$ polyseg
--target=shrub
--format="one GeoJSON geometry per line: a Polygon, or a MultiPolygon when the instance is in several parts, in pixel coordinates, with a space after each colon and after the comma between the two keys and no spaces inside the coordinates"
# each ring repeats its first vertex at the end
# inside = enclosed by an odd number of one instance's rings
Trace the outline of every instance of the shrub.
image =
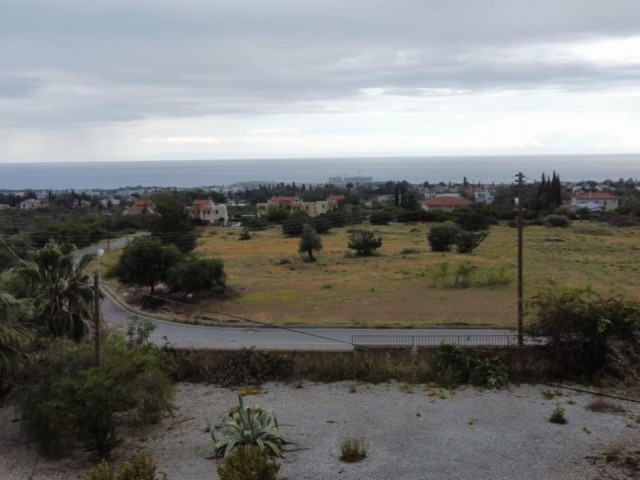
{"type": "Polygon", "coordinates": [[[501,361],[498,357],[474,357],[466,350],[459,346],[442,343],[436,351],[433,373],[436,381],[447,388],[453,388],[465,383],[492,388],[500,388],[508,383],[508,374],[501,361]]]}
{"type": "Polygon", "coordinates": [[[102,350],[102,365],[96,368],[93,344],[88,342],[76,343],[60,340],[50,342],[38,362],[32,362],[26,373],[27,382],[14,389],[13,397],[23,420],[22,424],[30,438],[34,440],[42,452],[49,455],[64,455],[80,441],[88,450],[105,459],[120,440],[116,433],[116,414],[127,411],[140,423],[155,423],[163,412],[170,412],[173,395],[173,386],[167,374],[171,366],[166,356],[155,345],[128,346],[121,335],[111,333],[105,339],[102,350]]]}
{"type": "Polygon", "coordinates": [[[356,251],[356,255],[361,256],[369,256],[373,254],[375,250],[381,247],[382,243],[382,238],[373,232],[368,230],[353,230],[349,233],[348,248],[356,251]]]}
{"type": "Polygon", "coordinates": [[[469,262],[464,262],[458,266],[454,273],[454,288],[470,288],[472,285],[472,277],[474,273],[477,269],[477,267],[469,262]]]}
{"type": "Polygon", "coordinates": [[[549,422],[557,424],[566,424],[567,422],[565,415],[565,409],[563,408],[558,404],[557,403],[550,417],[549,418],[549,422]]]}
{"type": "Polygon", "coordinates": [[[489,229],[494,221],[489,215],[470,209],[465,208],[455,212],[455,222],[463,231],[483,231],[489,229]]]}
{"type": "Polygon", "coordinates": [[[638,378],[639,373],[631,359],[640,355],[640,302],[619,297],[603,298],[591,288],[573,289],[559,289],[555,288],[540,293],[531,300],[530,305],[535,315],[529,326],[529,333],[535,336],[545,338],[555,356],[554,364],[568,374],[593,376],[596,372],[607,371],[624,376],[632,375],[638,378]],[[624,355],[615,355],[616,351],[622,349],[624,355]]]}
{"type": "Polygon", "coordinates": [[[561,215],[551,214],[546,216],[544,220],[544,225],[548,227],[565,227],[569,226],[570,222],[567,216],[561,215]]]}
{"type": "Polygon", "coordinates": [[[435,252],[445,252],[450,251],[452,245],[455,244],[456,239],[459,232],[459,228],[451,222],[443,222],[445,223],[436,224],[431,227],[427,235],[427,239],[432,251],[435,252]]]}
{"type": "MultiPolygon", "coordinates": [[[[111,467],[106,460],[102,460],[89,474],[89,480],[156,480],[156,466],[153,458],[148,452],[138,452],[132,457],[124,462],[117,473],[111,467]]],[[[166,480],[166,476],[162,477],[166,480]]]]}
{"type": "Polygon", "coordinates": [[[360,461],[367,457],[366,445],[363,437],[351,437],[344,439],[340,446],[341,453],[340,460],[344,462],[351,463],[359,462],[360,461]]]}
{"type": "Polygon", "coordinates": [[[462,254],[469,253],[473,252],[484,240],[487,236],[488,232],[484,231],[476,232],[459,231],[455,238],[455,241],[457,252],[462,254]]]}
{"type": "Polygon", "coordinates": [[[250,240],[252,237],[250,230],[248,226],[244,226],[239,236],[239,240],[243,241],[250,240]]]}
{"type": "Polygon", "coordinates": [[[277,480],[277,475],[281,466],[275,461],[270,459],[264,448],[249,445],[239,447],[229,454],[225,461],[217,467],[217,470],[220,480],[277,480]]]}
{"type": "Polygon", "coordinates": [[[329,219],[330,218],[326,215],[320,215],[312,219],[311,224],[312,226],[318,234],[324,234],[329,232],[331,228],[332,224],[329,219]]]}
{"type": "Polygon", "coordinates": [[[285,208],[281,207],[268,207],[266,214],[266,221],[273,223],[279,223],[287,219],[289,215],[289,212],[285,208]]]}
{"type": "Polygon", "coordinates": [[[293,442],[279,431],[278,423],[274,413],[258,406],[250,407],[245,406],[241,396],[238,396],[239,407],[231,409],[223,418],[220,424],[215,427],[211,432],[213,443],[210,449],[210,454],[227,456],[237,447],[244,445],[255,445],[275,455],[281,456],[281,446],[293,442]],[[215,430],[220,430],[222,438],[216,441],[215,430]]]}
{"type": "Polygon", "coordinates": [[[378,210],[371,213],[369,217],[369,222],[373,225],[388,225],[394,218],[393,214],[389,211],[385,210],[378,210]]]}
{"type": "Polygon", "coordinates": [[[174,291],[191,292],[211,289],[222,290],[226,284],[226,275],[223,262],[218,259],[203,259],[195,257],[189,257],[185,260],[182,260],[169,270],[166,280],[167,285],[174,291]]]}
{"type": "Polygon", "coordinates": [[[221,365],[211,377],[211,381],[216,384],[226,387],[249,385],[258,385],[270,380],[273,380],[284,377],[290,370],[290,362],[277,356],[270,352],[256,350],[253,348],[245,348],[231,354],[225,364],[221,365]]]}
{"type": "Polygon", "coordinates": [[[289,216],[282,224],[282,231],[284,235],[292,237],[296,237],[301,235],[303,233],[304,225],[309,222],[309,217],[305,212],[299,211],[289,216]]]}

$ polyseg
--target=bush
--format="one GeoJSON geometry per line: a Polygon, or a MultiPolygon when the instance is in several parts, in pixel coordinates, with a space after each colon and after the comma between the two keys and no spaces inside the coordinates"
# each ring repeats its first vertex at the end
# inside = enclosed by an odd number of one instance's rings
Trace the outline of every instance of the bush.
{"type": "Polygon", "coordinates": [[[435,252],[445,252],[450,251],[451,247],[456,241],[459,232],[459,228],[451,222],[443,222],[445,223],[436,224],[431,227],[427,235],[427,239],[432,251],[435,252]]]}
{"type": "Polygon", "coordinates": [[[277,475],[280,469],[280,465],[275,461],[270,459],[266,451],[262,448],[251,445],[247,445],[238,447],[228,456],[224,462],[217,467],[217,470],[220,480],[277,480],[277,475]]]}
{"type": "MultiPolygon", "coordinates": [[[[124,462],[117,473],[111,467],[106,460],[102,460],[89,474],[89,480],[156,480],[156,466],[153,458],[148,452],[138,452],[132,457],[124,462]]],[[[166,476],[162,477],[166,480],[166,476]]]]}
{"type": "Polygon", "coordinates": [[[359,462],[367,457],[366,445],[363,437],[348,437],[340,445],[341,454],[339,459],[344,462],[351,463],[359,462]]]}
{"type": "Polygon", "coordinates": [[[371,231],[365,230],[353,230],[349,233],[348,248],[356,251],[356,255],[361,256],[371,256],[374,252],[376,250],[382,246],[382,238],[378,235],[371,231]]]}
{"type": "Polygon", "coordinates": [[[327,215],[320,215],[312,219],[311,225],[315,230],[318,234],[324,234],[330,231],[332,225],[327,215]]]}
{"type": "Polygon", "coordinates": [[[285,208],[281,207],[268,207],[266,214],[266,221],[273,223],[279,223],[285,221],[289,216],[289,212],[285,208]]]}
{"type": "Polygon", "coordinates": [[[282,225],[282,231],[284,235],[292,237],[300,236],[303,233],[304,225],[310,221],[309,216],[304,212],[295,212],[284,221],[282,225]]]}
{"type": "Polygon", "coordinates": [[[258,385],[270,380],[275,380],[283,377],[287,375],[290,369],[290,362],[282,358],[276,356],[270,352],[256,350],[253,348],[246,348],[232,353],[225,364],[221,365],[211,377],[211,382],[226,387],[249,385],[258,385]]]}
{"type": "Polygon", "coordinates": [[[501,361],[498,357],[474,357],[466,350],[459,346],[442,343],[436,351],[433,373],[436,381],[447,388],[453,388],[465,383],[492,388],[500,388],[508,383],[508,374],[501,361]]]}
{"type": "Polygon", "coordinates": [[[640,372],[630,359],[640,354],[640,302],[619,297],[604,298],[590,288],[580,289],[550,289],[540,293],[531,300],[530,305],[534,313],[534,317],[529,326],[529,333],[534,336],[545,338],[555,356],[554,364],[568,374],[591,376],[598,372],[621,368],[626,369],[626,373],[638,378],[640,372]],[[619,355],[613,363],[614,348],[626,350],[623,359],[619,355]]]}
{"type": "Polygon", "coordinates": [[[249,227],[248,226],[244,226],[239,236],[239,240],[244,241],[249,240],[252,238],[249,227]]]}
{"type": "Polygon", "coordinates": [[[554,228],[559,227],[565,227],[569,226],[570,222],[567,216],[561,215],[552,214],[545,217],[544,222],[545,226],[554,228]]]}
{"type": "Polygon", "coordinates": [[[369,217],[369,222],[373,225],[388,225],[394,218],[394,214],[386,210],[378,210],[371,213],[369,217]]]}
{"type": "Polygon", "coordinates": [[[88,450],[105,459],[121,440],[116,434],[116,414],[127,411],[140,423],[156,423],[163,412],[170,412],[173,395],[173,386],[166,372],[172,369],[167,357],[155,345],[127,346],[122,335],[110,334],[103,343],[101,366],[95,367],[95,351],[90,342],[74,343],[63,340],[52,341],[37,362],[32,363],[26,373],[26,382],[14,389],[13,398],[23,420],[22,424],[30,438],[36,442],[43,453],[56,456],[66,454],[80,441],[88,450]]]}
{"type": "Polygon", "coordinates": [[[174,291],[191,292],[209,289],[223,290],[226,284],[226,275],[223,262],[218,259],[203,259],[191,256],[186,259],[181,261],[169,270],[166,280],[167,285],[174,291]]]}
{"type": "Polygon", "coordinates": [[[483,231],[478,232],[466,231],[459,231],[455,238],[455,241],[457,252],[463,254],[470,253],[478,247],[484,240],[487,236],[489,232],[483,231]]]}
{"type": "Polygon", "coordinates": [[[463,231],[479,231],[488,230],[494,222],[493,218],[476,210],[464,208],[455,212],[455,222],[463,231]]]}
{"type": "Polygon", "coordinates": [[[565,409],[563,408],[558,404],[556,404],[556,406],[553,411],[550,417],[549,418],[549,422],[557,424],[566,424],[567,422],[565,415],[565,409]]]}

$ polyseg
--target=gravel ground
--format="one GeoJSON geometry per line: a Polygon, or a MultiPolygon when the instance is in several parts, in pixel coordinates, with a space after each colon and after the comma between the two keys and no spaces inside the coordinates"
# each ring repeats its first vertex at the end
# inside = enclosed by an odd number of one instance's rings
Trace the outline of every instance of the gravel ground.
{"type": "MultiPolygon", "coordinates": [[[[403,384],[393,383],[375,385],[351,383],[315,384],[306,382],[299,385],[266,384],[261,395],[247,397],[245,404],[259,404],[276,412],[283,431],[298,443],[287,447],[280,474],[291,479],[491,479],[583,479],[602,478],[604,462],[594,460],[613,444],[638,445],[640,441],[640,404],[618,402],[626,411],[617,413],[597,413],[586,408],[594,396],[567,392],[556,399],[544,399],[541,386],[519,386],[500,391],[465,388],[453,392],[416,386],[411,394],[403,384]],[[366,439],[368,457],[360,463],[346,464],[339,461],[339,445],[345,437],[360,435],[366,439]],[[546,421],[558,401],[566,410],[567,425],[557,425],[546,421]]],[[[215,461],[204,459],[200,452],[211,438],[204,431],[208,423],[215,423],[226,409],[237,401],[235,392],[202,384],[180,384],[178,391],[176,413],[156,427],[128,432],[126,441],[115,454],[115,461],[119,461],[140,447],[153,453],[159,468],[171,480],[215,479],[215,461]]],[[[4,480],[82,478],[91,467],[90,459],[83,451],[68,459],[57,461],[44,460],[24,443],[13,410],[7,406],[0,408],[0,478],[4,480]]]]}

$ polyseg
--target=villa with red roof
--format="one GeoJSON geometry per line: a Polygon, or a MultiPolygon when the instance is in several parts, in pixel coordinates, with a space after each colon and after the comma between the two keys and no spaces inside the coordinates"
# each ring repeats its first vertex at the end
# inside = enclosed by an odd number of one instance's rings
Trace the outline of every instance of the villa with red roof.
{"type": "Polygon", "coordinates": [[[617,196],[609,192],[586,192],[584,193],[579,193],[574,195],[571,202],[571,206],[576,209],[581,208],[587,208],[592,211],[599,211],[597,210],[607,211],[616,209],[620,203],[620,198],[617,196]]]}
{"type": "Polygon", "coordinates": [[[451,211],[457,208],[471,206],[474,202],[459,196],[447,195],[440,195],[427,199],[422,202],[422,209],[426,211],[434,211],[438,210],[445,211],[451,211]]]}
{"type": "Polygon", "coordinates": [[[191,206],[187,208],[192,218],[197,222],[201,224],[210,224],[227,226],[228,220],[228,212],[225,204],[217,204],[210,198],[205,199],[198,199],[194,200],[191,206]]]}
{"type": "Polygon", "coordinates": [[[153,202],[149,199],[135,199],[132,204],[129,208],[127,212],[130,215],[139,215],[143,214],[154,215],[156,214],[156,208],[153,202]]]}

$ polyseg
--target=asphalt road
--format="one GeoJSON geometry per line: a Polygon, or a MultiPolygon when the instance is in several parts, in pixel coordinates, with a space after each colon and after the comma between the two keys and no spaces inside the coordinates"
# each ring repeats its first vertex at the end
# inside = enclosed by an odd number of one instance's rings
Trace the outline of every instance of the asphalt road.
{"type": "MultiPolygon", "coordinates": [[[[336,349],[347,350],[353,348],[352,341],[356,335],[363,341],[379,343],[400,341],[411,342],[411,337],[428,336],[430,344],[438,344],[442,340],[450,340],[454,336],[466,344],[483,343],[483,339],[504,341],[499,336],[513,335],[512,331],[501,329],[467,329],[463,328],[447,329],[417,328],[407,329],[327,328],[295,327],[255,327],[251,326],[215,327],[188,325],[149,317],[157,327],[151,336],[151,340],[158,345],[168,344],[178,347],[203,348],[230,348],[255,347],[269,349],[296,349],[321,350],[336,349]]],[[[126,326],[132,313],[118,305],[105,295],[101,302],[104,319],[110,324],[126,326]]],[[[124,238],[111,241],[112,248],[123,247],[129,239],[124,238]]],[[[98,248],[106,248],[101,244],[80,250],[80,254],[96,252],[98,248]]]]}

